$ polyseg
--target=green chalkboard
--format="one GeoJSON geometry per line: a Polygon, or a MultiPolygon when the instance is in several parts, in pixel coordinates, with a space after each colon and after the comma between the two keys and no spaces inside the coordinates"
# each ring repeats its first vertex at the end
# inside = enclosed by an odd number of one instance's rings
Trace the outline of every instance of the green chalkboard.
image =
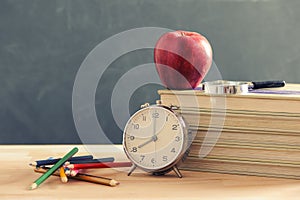
{"type": "MultiPolygon", "coordinates": [[[[141,27],[158,27],[196,31],[205,35],[211,43],[214,53],[214,60],[224,79],[237,80],[258,80],[283,79],[289,82],[299,82],[300,72],[300,45],[299,41],[300,27],[300,0],[273,1],[257,0],[160,0],[156,1],[144,0],[0,0],[0,140],[0,144],[63,143],[82,143],[75,127],[72,112],[72,92],[76,75],[83,61],[92,49],[107,38],[126,30],[141,27]]],[[[122,131],[114,120],[110,105],[113,87],[124,74],[135,66],[153,62],[153,49],[144,49],[124,54],[114,61],[99,82],[95,97],[95,106],[99,123],[111,141],[119,144],[122,140],[122,131]]],[[[154,103],[157,98],[156,90],[163,87],[155,84],[148,84],[137,89],[131,98],[128,106],[131,113],[138,109],[139,105],[144,102],[154,103]]],[[[95,141],[91,137],[90,142],[95,141]]]]}

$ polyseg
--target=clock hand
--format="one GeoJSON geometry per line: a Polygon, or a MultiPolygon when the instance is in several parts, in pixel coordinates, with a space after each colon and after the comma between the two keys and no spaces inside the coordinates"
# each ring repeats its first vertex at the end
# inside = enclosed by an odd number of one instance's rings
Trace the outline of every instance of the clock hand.
{"type": "Polygon", "coordinates": [[[156,117],[154,117],[153,121],[154,119],[153,124],[153,135],[156,135],[156,117]]]}
{"type": "MultiPolygon", "coordinates": [[[[155,141],[156,141],[157,140],[156,132],[156,113],[155,115],[153,125],[153,134],[152,138],[155,137],[156,139],[155,141]]],[[[154,149],[155,155],[155,159],[153,163],[153,167],[155,164],[154,163],[157,158],[156,151],[156,143],[157,142],[154,142],[154,149]]],[[[151,161],[152,163],[152,158],[151,161]]]]}
{"type": "Polygon", "coordinates": [[[150,139],[143,143],[138,146],[138,148],[140,148],[148,144],[153,141],[155,142],[157,140],[157,136],[155,135],[153,135],[150,139]]]}

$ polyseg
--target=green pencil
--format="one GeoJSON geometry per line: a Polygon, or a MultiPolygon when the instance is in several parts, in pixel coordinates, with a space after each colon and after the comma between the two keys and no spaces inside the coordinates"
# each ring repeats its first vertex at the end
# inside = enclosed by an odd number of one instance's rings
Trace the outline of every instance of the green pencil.
{"type": "Polygon", "coordinates": [[[76,147],[74,148],[62,158],[52,167],[44,174],[37,179],[30,187],[31,190],[35,189],[43,182],[52,174],[58,169],[70,158],[75,154],[78,152],[78,148],[76,147]]]}

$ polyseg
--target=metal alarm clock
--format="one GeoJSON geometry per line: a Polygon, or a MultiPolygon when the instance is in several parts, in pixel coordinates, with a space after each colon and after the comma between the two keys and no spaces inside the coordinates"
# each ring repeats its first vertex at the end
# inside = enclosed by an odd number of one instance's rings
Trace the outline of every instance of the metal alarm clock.
{"type": "Polygon", "coordinates": [[[183,177],[178,169],[178,166],[181,162],[187,150],[189,142],[188,129],[186,124],[180,114],[176,113],[177,107],[175,106],[168,107],[164,106],[159,102],[155,105],[150,105],[147,103],[141,106],[141,109],[132,115],[125,126],[123,136],[123,147],[127,156],[134,165],[128,174],[128,177],[137,167],[154,175],[163,175],[173,170],[179,178],[183,177]]]}

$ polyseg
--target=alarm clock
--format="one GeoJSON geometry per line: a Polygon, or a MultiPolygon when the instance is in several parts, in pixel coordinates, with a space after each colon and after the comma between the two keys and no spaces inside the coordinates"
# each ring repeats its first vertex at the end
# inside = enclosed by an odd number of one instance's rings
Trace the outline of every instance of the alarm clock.
{"type": "Polygon", "coordinates": [[[178,168],[183,158],[187,151],[189,145],[188,128],[182,116],[175,111],[179,108],[175,106],[168,107],[161,105],[160,101],[156,105],[150,105],[147,103],[141,106],[141,109],[134,113],[130,118],[126,124],[123,135],[123,148],[128,158],[133,164],[128,176],[138,167],[139,168],[154,175],[163,175],[173,170],[180,179],[182,176],[178,168]]]}

